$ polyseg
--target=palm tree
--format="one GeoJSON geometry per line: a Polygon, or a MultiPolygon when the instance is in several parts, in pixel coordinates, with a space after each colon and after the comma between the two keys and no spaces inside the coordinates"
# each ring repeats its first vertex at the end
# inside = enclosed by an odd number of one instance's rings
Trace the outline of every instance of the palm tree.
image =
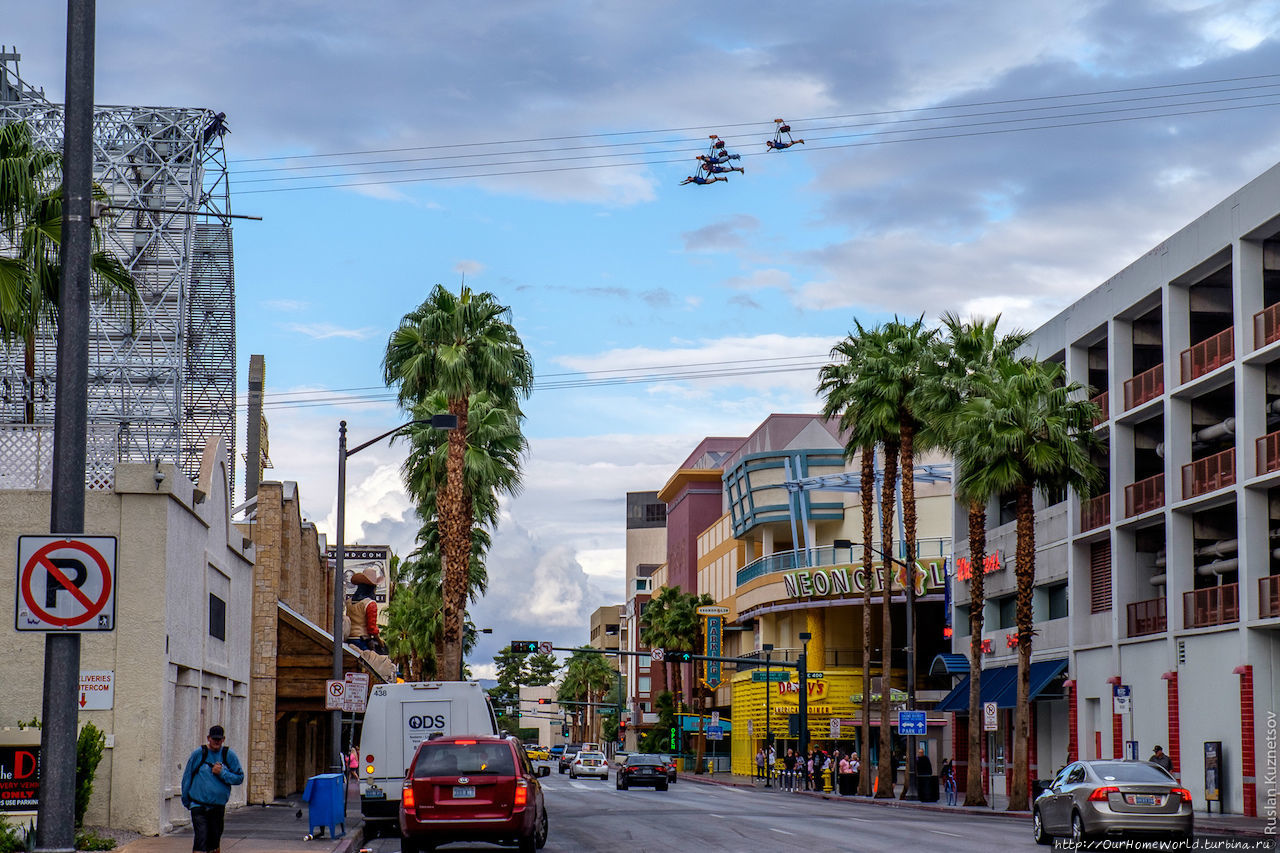
{"type": "MultiPolygon", "coordinates": [[[[35,373],[35,337],[42,323],[56,323],[60,304],[62,203],[59,153],[37,147],[26,122],[14,122],[0,127],[0,248],[0,338],[8,346],[21,341],[24,348],[24,371],[29,390],[35,373]]],[[[100,248],[100,236],[96,226],[92,231],[91,278],[98,286],[100,299],[108,299],[117,294],[125,295],[132,316],[139,302],[137,287],[127,269],[115,258],[100,248]]],[[[24,414],[25,423],[35,421],[34,397],[28,392],[24,414]]],[[[107,198],[101,187],[93,185],[93,196],[100,200],[107,198]]]]}
{"type": "Polygon", "coordinates": [[[448,432],[444,479],[435,504],[445,567],[441,667],[446,672],[457,672],[462,653],[462,622],[467,594],[467,579],[475,506],[466,479],[469,407],[474,394],[488,393],[496,405],[518,414],[517,401],[529,395],[532,385],[532,360],[509,320],[509,309],[499,304],[491,292],[476,293],[464,286],[457,296],[438,284],[420,307],[405,315],[389,339],[383,362],[384,379],[389,386],[397,385],[400,404],[411,411],[434,394],[443,396],[448,412],[458,417],[458,428],[448,432]]]}
{"type": "MultiPolygon", "coordinates": [[[[600,652],[588,645],[575,650],[565,662],[565,676],[557,690],[557,702],[593,702],[602,699],[615,684],[615,672],[608,664],[600,652]]],[[[587,732],[598,734],[595,730],[597,716],[589,713],[583,716],[583,723],[579,729],[579,740],[584,740],[587,732]]],[[[592,711],[592,705],[584,706],[588,712],[592,711]]]]}
{"type": "MultiPolygon", "coordinates": [[[[646,604],[641,625],[641,641],[651,648],[662,648],[670,653],[685,649],[692,649],[693,640],[690,636],[696,629],[696,616],[684,600],[684,594],[677,587],[664,587],[646,604]]],[[[664,671],[672,674],[666,679],[676,702],[683,698],[681,666],[673,661],[673,654],[668,654],[664,659],[664,671]]]]}
{"type": "Polygon", "coordinates": [[[984,448],[982,455],[972,458],[956,483],[960,495],[1013,494],[1016,508],[1016,542],[1017,700],[1015,716],[1013,777],[1009,797],[1009,810],[1029,809],[1028,751],[1030,658],[1034,631],[1032,601],[1035,578],[1034,492],[1056,493],[1069,487],[1086,497],[1102,479],[1091,454],[1101,443],[1092,428],[1099,409],[1087,400],[1087,389],[1079,383],[1067,381],[1062,365],[1023,359],[998,362],[992,372],[975,376],[976,393],[961,404],[955,420],[959,441],[969,448],[984,448]]]}
{"type": "MultiPolygon", "coordinates": [[[[962,321],[955,313],[947,312],[940,317],[947,337],[937,342],[935,356],[930,360],[923,379],[925,430],[931,443],[948,448],[956,471],[978,464],[987,451],[982,446],[972,447],[958,440],[955,417],[962,403],[977,392],[975,377],[990,373],[998,363],[1010,358],[1029,336],[1018,330],[1002,336],[996,332],[1000,319],[962,321]]],[[[988,493],[966,493],[957,486],[956,496],[968,504],[968,522],[970,622],[970,682],[966,795],[965,806],[985,806],[980,756],[983,731],[979,713],[981,684],[981,637],[984,625],[984,567],[986,556],[986,506],[992,495],[988,493]]]]}

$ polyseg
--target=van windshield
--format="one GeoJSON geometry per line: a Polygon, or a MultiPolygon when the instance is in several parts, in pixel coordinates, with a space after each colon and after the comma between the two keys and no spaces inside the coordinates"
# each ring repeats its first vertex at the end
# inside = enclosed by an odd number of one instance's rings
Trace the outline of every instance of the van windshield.
{"type": "Polygon", "coordinates": [[[515,775],[515,765],[510,746],[504,743],[459,744],[453,743],[428,743],[423,746],[414,767],[413,774],[415,778],[438,776],[473,775],[515,775]]]}

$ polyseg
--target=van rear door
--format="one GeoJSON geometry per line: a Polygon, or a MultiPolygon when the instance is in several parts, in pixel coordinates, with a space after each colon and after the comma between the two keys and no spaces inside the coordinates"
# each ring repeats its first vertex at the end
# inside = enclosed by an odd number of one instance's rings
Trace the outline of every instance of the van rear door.
{"type": "Polygon", "coordinates": [[[452,733],[453,703],[445,698],[441,700],[405,700],[400,703],[403,733],[401,771],[408,768],[418,744],[436,734],[444,735],[452,733]]]}

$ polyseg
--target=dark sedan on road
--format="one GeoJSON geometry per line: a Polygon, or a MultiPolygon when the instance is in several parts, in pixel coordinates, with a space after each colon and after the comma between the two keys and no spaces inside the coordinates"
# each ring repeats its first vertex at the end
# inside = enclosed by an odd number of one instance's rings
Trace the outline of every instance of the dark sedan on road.
{"type": "Polygon", "coordinates": [[[666,791],[668,787],[667,769],[662,757],[658,755],[636,753],[628,756],[624,764],[619,767],[616,776],[616,790],[627,790],[632,787],[650,786],[659,791],[666,791]]]}
{"type": "Polygon", "coordinates": [[[1049,787],[1035,801],[1033,811],[1034,836],[1037,843],[1050,845],[1054,836],[1070,836],[1075,843],[1102,836],[1159,835],[1190,839],[1193,833],[1193,806],[1191,794],[1160,766],[1143,761],[1093,760],[1071,763],[1057,774],[1049,787]]]}

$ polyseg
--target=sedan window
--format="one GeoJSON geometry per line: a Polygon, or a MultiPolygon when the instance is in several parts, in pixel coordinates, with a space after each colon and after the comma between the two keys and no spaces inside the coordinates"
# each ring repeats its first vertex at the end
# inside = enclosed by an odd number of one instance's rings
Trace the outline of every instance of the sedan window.
{"type": "Polygon", "coordinates": [[[1160,767],[1144,762],[1118,762],[1097,762],[1092,765],[1093,772],[1106,781],[1136,782],[1140,783],[1167,784],[1173,781],[1173,777],[1160,767]]]}

